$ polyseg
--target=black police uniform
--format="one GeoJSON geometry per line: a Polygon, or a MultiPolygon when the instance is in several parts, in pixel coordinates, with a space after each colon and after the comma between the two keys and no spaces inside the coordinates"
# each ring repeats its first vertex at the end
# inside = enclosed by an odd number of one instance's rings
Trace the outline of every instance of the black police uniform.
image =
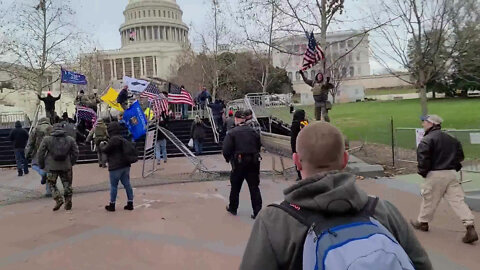
{"type": "Polygon", "coordinates": [[[244,125],[240,125],[229,131],[226,136],[223,143],[223,154],[227,162],[231,162],[232,166],[232,170],[230,178],[231,184],[230,203],[227,210],[235,215],[239,204],[239,194],[244,180],[247,181],[250,193],[253,211],[253,219],[262,208],[262,200],[259,186],[260,180],[259,176],[260,170],[260,153],[261,143],[260,136],[253,128],[244,125]]]}

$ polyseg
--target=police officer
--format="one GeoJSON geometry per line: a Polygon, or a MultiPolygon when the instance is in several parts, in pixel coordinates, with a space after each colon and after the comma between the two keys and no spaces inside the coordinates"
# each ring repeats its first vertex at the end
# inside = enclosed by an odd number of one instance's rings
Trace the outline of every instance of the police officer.
{"type": "Polygon", "coordinates": [[[260,153],[261,144],[260,135],[252,128],[245,124],[244,113],[238,110],[235,114],[235,123],[237,126],[228,132],[223,143],[223,154],[227,162],[232,163],[232,169],[230,178],[231,184],[230,203],[226,208],[227,211],[236,216],[239,203],[239,195],[243,181],[246,180],[249,187],[253,211],[252,217],[254,220],[262,207],[262,200],[259,186],[260,180],[259,176],[260,170],[260,153]]]}

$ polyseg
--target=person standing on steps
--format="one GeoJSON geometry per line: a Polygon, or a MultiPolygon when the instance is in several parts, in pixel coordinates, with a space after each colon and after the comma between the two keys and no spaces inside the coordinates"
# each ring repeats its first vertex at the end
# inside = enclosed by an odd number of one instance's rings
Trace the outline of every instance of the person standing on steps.
{"type": "Polygon", "coordinates": [[[425,134],[417,149],[418,172],[425,180],[421,187],[422,202],[417,220],[410,222],[416,230],[429,231],[429,222],[431,222],[436,209],[442,198],[446,200],[457,215],[461,220],[467,231],[462,240],[465,243],[472,243],[478,240],[478,235],[474,227],[474,216],[464,200],[465,196],[462,186],[456,174],[462,167],[461,163],[464,159],[464,154],[461,143],[458,140],[441,130],[442,118],[436,115],[429,115],[421,117],[425,134]]]}
{"type": "MultiPolygon", "coordinates": [[[[155,155],[157,162],[158,166],[163,158],[165,164],[166,162],[167,164],[167,142],[165,134],[159,128],[157,131],[157,142],[155,145],[155,155]]],[[[167,124],[165,118],[161,117],[161,119],[158,126],[163,128],[168,129],[167,124]]]]}
{"type": "Polygon", "coordinates": [[[53,97],[51,91],[47,91],[47,96],[43,98],[39,95],[37,94],[38,99],[44,102],[45,107],[46,117],[50,120],[50,124],[52,124],[52,126],[55,122],[55,104],[61,97],[61,92],[58,97],[53,97]]]}
{"type": "Polygon", "coordinates": [[[260,154],[261,144],[260,135],[252,128],[244,124],[244,117],[243,112],[237,111],[235,115],[235,121],[237,126],[228,132],[223,143],[223,155],[227,163],[232,163],[232,169],[230,177],[231,189],[229,200],[230,202],[226,209],[231,215],[236,215],[239,204],[239,196],[244,179],[247,183],[249,188],[253,210],[252,219],[255,219],[262,207],[262,199],[259,187],[260,179],[259,175],[260,171],[260,154]]]}
{"type": "Polygon", "coordinates": [[[133,95],[129,95],[128,88],[128,87],[129,86],[125,85],[117,97],[117,103],[121,105],[121,107],[125,110],[127,110],[129,106],[128,105],[128,99],[133,97],[133,95]]]}
{"type": "Polygon", "coordinates": [[[327,83],[323,85],[324,77],[322,73],[318,73],[312,81],[307,78],[302,70],[299,70],[300,73],[304,82],[308,85],[312,87],[313,96],[315,101],[315,119],[318,121],[323,120],[330,123],[330,119],[328,115],[328,111],[329,103],[328,98],[329,90],[333,88],[333,85],[329,81],[330,78],[327,78],[327,83]]]}
{"type": "Polygon", "coordinates": [[[115,209],[118,187],[119,182],[121,182],[125,189],[127,197],[127,205],[124,206],[124,210],[134,210],[133,200],[134,196],[130,181],[130,172],[131,164],[137,161],[138,154],[133,144],[122,137],[122,126],[117,122],[111,122],[108,127],[108,131],[109,139],[107,144],[101,149],[107,156],[110,181],[110,204],[105,206],[105,209],[110,212],[114,212],[115,209]]]}
{"type": "Polygon", "coordinates": [[[52,197],[50,186],[47,182],[47,177],[46,179],[47,174],[44,170],[40,169],[38,161],[37,153],[41,143],[45,137],[49,135],[53,132],[53,128],[50,124],[48,118],[45,117],[40,119],[36,127],[30,137],[28,145],[27,159],[32,159],[32,169],[36,171],[41,177],[41,184],[46,186],[46,192],[45,197],[52,197]]]}
{"type": "Polygon", "coordinates": [[[195,119],[191,127],[190,137],[193,139],[194,144],[195,154],[198,156],[202,154],[203,152],[203,143],[206,137],[206,129],[208,129],[208,127],[204,124],[199,115],[196,115],[195,119]]]}
{"type": "Polygon", "coordinates": [[[22,127],[22,123],[20,121],[16,121],[15,128],[11,131],[9,135],[9,139],[13,144],[17,167],[18,172],[18,176],[20,177],[29,173],[28,166],[28,160],[25,156],[25,148],[29,139],[29,135],[27,131],[22,127]]]}
{"type": "Polygon", "coordinates": [[[55,124],[53,127],[53,131],[50,136],[46,136],[41,143],[38,152],[38,160],[40,168],[47,172],[47,180],[53,192],[53,197],[56,202],[56,204],[52,211],[57,211],[65,202],[65,210],[71,210],[72,206],[72,196],[73,192],[72,185],[72,167],[76,162],[79,155],[79,149],[74,139],[66,134],[61,124],[55,124]],[[59,176],[61,180],[64,188],[64,200],[62,197],[56,185],[57,179],[59,176]]]}
{"type": "Polygon", "coordinates": [[[104,121],[103,119],[98,119],[97,124],[89,133],[87,137],[86,142],[94,141],[97,154],[99,167],[104,168],[106,168],[107,158],[105,154],[102,150],[101,152],[100,143],[108,141],[108,137],[107,126],[104,121]]]}

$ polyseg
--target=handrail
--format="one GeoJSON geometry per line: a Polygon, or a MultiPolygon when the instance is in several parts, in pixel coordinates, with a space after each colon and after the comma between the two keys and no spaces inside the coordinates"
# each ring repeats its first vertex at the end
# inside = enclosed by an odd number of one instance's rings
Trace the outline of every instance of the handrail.
{"type": "Polygon", "coordinates": [[[41,110],[42,106],[39,104],[38,106],[37,104],[36,112],[35,110],[33,122],[31,123],[29,131],[29,138],[30,136],[31,135],[33,131],[36,127],[38,123],[38,116],[41,110]]]}
{"type": "Polygon", "coordinates": [[[255,111],[252,106],[249,98],[247,94],[244,99],[246,106],[246,107],[252,111],[252,116],[255,121],[258,122],[258,119],[257,119],[255,111]]]}
{"type": "Polygon", "coordinates": [[[207,98],[206,103],[206,108],[208,113],[209,121],[210,121],[212,130],[214,135],[214,139],[217,144],[219,143],[219,135],[216,124],[215,120],[213,116],[213,112],[211,108],[208,105],[210,104],[207,98]]]}

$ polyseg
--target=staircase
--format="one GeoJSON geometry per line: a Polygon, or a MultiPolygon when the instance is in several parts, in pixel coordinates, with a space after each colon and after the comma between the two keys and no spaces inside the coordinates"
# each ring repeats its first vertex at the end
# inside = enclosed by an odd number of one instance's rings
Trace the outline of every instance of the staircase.
{"type": "MultiPolygon", "coordinates": [[[[0,167],[16,166],[12,143],[7,139],[11,129],[0,129],[0,167]]],[[[168,126],[168,130],[172,132],[183,144],[187,145],[190,138],[190,131],[193,120],[179,120],[169,122],[168,126]]],[[[221,153],[221,144],[215,143],[214,135],[212,129],[206,129],[207,136],[204,142],[203,149],[203,155],[212,155],[221,153]]],[[[80,151],[78,163],[92,163],[97,161],[97,153],[91,151],[91,145],[88,143],[83,145],[79,145],[79,151],[80,151]]],[[[167,139],[167,153],[169,158],[174,157],[180,157],[184,155],[174,144],[167,139]]],[[[140,154],[143,155],[144,149],[144,138],[136,142],[136,146],[140,154]]],[[[219,139],[223,140],[223,136],[219,139]]],[[[210,123],[206,122],[207,126],[210,123]]]]}

